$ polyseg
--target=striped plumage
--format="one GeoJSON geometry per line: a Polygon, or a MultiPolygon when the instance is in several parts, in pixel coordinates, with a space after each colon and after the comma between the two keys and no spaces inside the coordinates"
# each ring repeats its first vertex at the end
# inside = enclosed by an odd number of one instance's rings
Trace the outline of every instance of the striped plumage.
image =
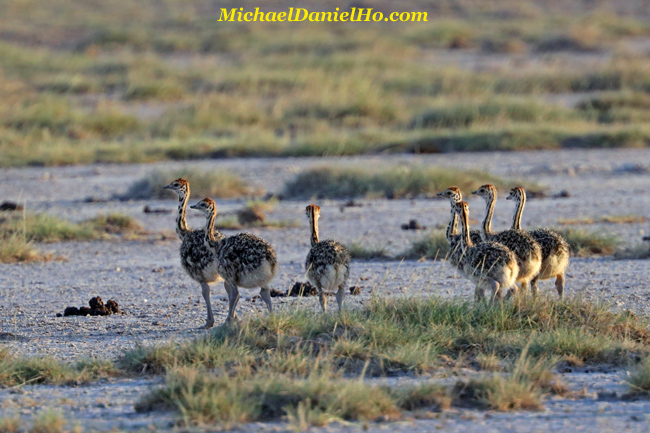
{"type": "Polygon", "coordinates": [[[319,290],[319,300],[324,313],[327,308],[327,299],[324,292],[337,289],[336,296],[339,312],[342,308],[345,295],[345,290],[350,271],[351,256],[345,247],[336,241],[330,239],[319,241],[318,220],[320,216],[320,207],[312,204],[306,207],[306,214],[309,220],[311,229],[311,248],[306,259],[305,266],[309,281],[319,290]]]}
{"type": "Polygon", "coordinates": [[[269,283],[275,276],[278,267],[276,254],[271,245],[259,237],[249,233],[243,233],[223,238],[214,238],[213,233],[214,221],[217,213],[216,204],[208,197],[190,207],[205,213],[207,219],[205,233],[204,242],[213,252],[216,258],[218,272],[224,278],[224,284],[229,300],[229,310],[227,322],[237,317],[236,308],[239,298],[239,287],[250,289],[260,287],[260,295],[266,304],[270,313],[272,308],[269,283]]]}
{"type": "MultiPolygon", "coordinates": [[[[179,203],[176,221],[176,231],[181,241],[180,252],[181,265],[190,277],[201,284],[203,297],[206,303],[207,311],[206,329],[214,326],[214,318],[210,298],[210,284],[221,280],[217,267],[216,258],[212,250],[205,245],[205,229],[199,229],[193,230],[188,227],[186,220],[186,209],[190,194],[189,181],[179,178],[163,188],[176,192],[179,198],[179,203]]],[[[224,235],[218,231],[214,231],[213,236],[217,239],[223,239],[224,235]]]]}
{"type": "MultiPolygon", "coordinates": [[[[570,254],[569,245],[563,237],[554,231],[544,228],[539,228],[528,231],[531,236],[541,247],[542,259],[542,263],[540,272],[531,282],[531,290],[533,295],[537,295],[537,281],[556,277],[555,286],[560,298],[564,295],[565,272],[570,260],[570,254]]],[[[526,200],[526,195],[525,190],[521,187],[516,187],[511,190],[507,200],[514,200],[518,204],[514,215],[512,229],[521,230],[521,220],[526,200]]]]}
{"type": "Polygon", "coordinates": [[[460,244],[462,252],[458,268],[468,279],[476,284],[475,296],[478,300],[483,298],[486,288],[491,290],[494,298],[500,298],[503,292],[515,286],[516,278],[519,272],[516,256],[506,247],[499,243],[490,241],[474,244],[470,238],[469,223],[469,208],[466,202],[462,201],[454,204],[454,209],[461,222],[461,231],[460,244]]]}
{"type": "Polygon", "coordinates": [[[525,294],[532,279],[540,272],[542,261],[542,254],[540,245],[534,240],[530,234],[522,230],[511,229],[500,232],[492,232],[491,225],[497,195],[497,191],[493,184],[482,185],[478,190],[471,192],[482,197],[486,200],[486,214],[482,225],[481,236],[484,241],[494,241],[503,244],[515,254],[519,268],[519,273],[517,277],[517,282],[521,284],[521,287],[525,294]]]}
{"type": "MultiPolygon", "coordinates": [[[[452,186],[444,191],[436,195],[440,197],[445,197],[449,199],[451,206],[451,218],[446,230],[446,239],[450,246],[450,251],[446,258],[454,267],[458,267],[463,249],[460,248],[460,235],[458,232],[458,216],[454,208],[455,204],[462,201],[462,192],[458,187],[452,186]]],[[[473,243],[476,244],[481,243],[482,239],[479,230],[470,230],[470,237],[473,243]]]]}

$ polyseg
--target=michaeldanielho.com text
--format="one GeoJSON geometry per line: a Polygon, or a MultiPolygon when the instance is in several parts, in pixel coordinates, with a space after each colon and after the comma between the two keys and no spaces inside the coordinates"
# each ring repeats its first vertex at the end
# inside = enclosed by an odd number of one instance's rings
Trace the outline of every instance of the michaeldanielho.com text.
{"type": "Polygon", "coordinates": [[[242,22],[299,22],[304,21],[319,22],[428,22],[427,12],[400,12],[384,13],[377,11],[373,12],[373,8],[357,8],[353,7],[348,11],[339,11],[338,6],[335,11],[327,12],[311,12],[304,8],[295,8],[291,7],[285,12],[279,12],[273,11],[267,12],[261,11],[258,7],[253,11],[245,11],[244,8],[230,8],[232,9],[221,8],[221,13],[219,21],[242,22]]]}

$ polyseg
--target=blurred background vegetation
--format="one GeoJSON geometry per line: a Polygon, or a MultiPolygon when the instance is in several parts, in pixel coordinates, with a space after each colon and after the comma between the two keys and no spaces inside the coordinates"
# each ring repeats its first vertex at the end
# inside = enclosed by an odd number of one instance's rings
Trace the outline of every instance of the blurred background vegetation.
{"type": "Polygon", "coordinates": [[[286,1],[134,0],[2,0],[0,8],[0,166],[75,164],[97,162],[132,162],[203,157],[337,155],[382,152],[438,152],[488,150],[549,149],[567,147],[641,147],[650,144],[650,10],[635,0],[582,1],[578,0],[403,0],[398,2],[366,0],[351,3],[305,0],[299,5],[315,12],[368,6],[378,11],[427,11],[428,23],[219,23],[220,7],[240,7],[282,11],[295,4],[286,1]]]}

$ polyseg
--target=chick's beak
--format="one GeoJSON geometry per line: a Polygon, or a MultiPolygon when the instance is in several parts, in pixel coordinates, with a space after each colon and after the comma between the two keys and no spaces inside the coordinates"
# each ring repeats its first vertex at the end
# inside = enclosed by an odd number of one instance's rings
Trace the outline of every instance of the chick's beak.
{"type": "Polygon", "coordinates": [[[172,189],[172,185],[170,184],[165,186],[164,185],[163,189],[172,189]]]}
{"type": "Polygon", "coordinates": [[[476,191],[472,191],[471,193],[475,195],[479,193],[477,189],[476,191]]]}

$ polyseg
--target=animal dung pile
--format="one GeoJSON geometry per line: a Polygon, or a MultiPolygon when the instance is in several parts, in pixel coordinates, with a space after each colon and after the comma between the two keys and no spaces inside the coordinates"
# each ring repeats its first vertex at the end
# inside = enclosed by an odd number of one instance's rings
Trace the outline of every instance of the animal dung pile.
{"type": "MultiPolygon", "coordinates": [[[[279,290],[273,289],[270,290],[270,296],[274,298],[277,297],[283,297],[318,296],[318,289],[310,284],[309,282],[301,283],[303,282],[296,282],[289,291],[283,292],[279,290]]],[[[358,286],[350,286],[348,289],[351,295],[361,295],[361,288],[358,286]]],[[[324,292],[328,296],[334,296],[335,292],[324,292]]],[[[257,295],[250,299],[254,300],[261,297],[257,295]]]]}
{"type": "Polygon", "coordinates": [[[270,289],[270,296],[273,297],[283,297],[287,296],[287,294],[281,291],[274,289],[270,289]]]}
{"type": "Polygon", "coordinates": [[[11,201],[5,201],[0,204],[0,211],[21,211],[24,209],[23,206],[11,201]]]}
{"type": "Polygon", "coordinates": [[[145,205],[143,209],[143,212],[147,214],[154,213],[171,213],[171,210],[167,209],[159,208],[153,208],[148,205],[145,205]]]}
{"type": "Polygon", "coordinates": [[[302,296],[318,296],[318,289],[310,284],[309,282],[304,283],[300,282],[296,282],[289,291],[288,295],[293,297],[302,296]]]}
{"type": "Polygon", "coordinates": [[[401,226],[402,230],[421,230],[426,229],[426,226],[422,226],[417,220],[413,219],[406,224],[402,224],[401,226]]]}
{"type": "MultiPolygon", "coordinates": [[[[103,301],[99,296],[90,299],[89,303],[89,307],[83,306],[78,308],[76,307],[67,307],[64,311],[63,316],[87,316],[87,315],[96,316],[104,316],[114,314],[123,314],[117,302],[113,300],[108,300],[105,305],[103,301]]],[[[61,317],[62,315],[58,312],[57,317],[61,317]]]]}
{"type": "MultiPolygon", "coordinates": [[[[303,282],[296,282],[289,291],[286,296],[296,297],[301,296],[318,296],[318,289],[310,284],[309,282],[301,283],[303,282]]],[[[351,295],[361,295],[361,288],[358,286],[350,286],[348,290],[349,290],[351,295]]],[[[325,292],[326,295],[331,296],[336,294],[333,292],[325,292]]]]}

